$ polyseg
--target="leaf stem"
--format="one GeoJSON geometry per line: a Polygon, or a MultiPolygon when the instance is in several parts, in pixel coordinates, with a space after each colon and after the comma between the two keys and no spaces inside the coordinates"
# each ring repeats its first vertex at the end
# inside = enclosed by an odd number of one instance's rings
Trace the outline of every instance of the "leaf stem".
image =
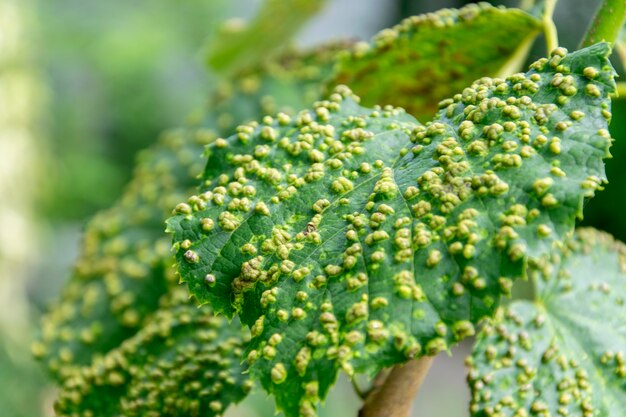
{"type": "Polygon", "coordinates": [[[362,408],[359,413],[359,417],[409,417],[411,412],[412,403],[415,396],[419,390],[432,364],[434,357],[430,356],[425,356],[417,360],[413,360],[401,366],[397,366],[393,368],[383,383],[371,391],[368,395],[362,408]]]}
{"type": "Polygon", "coordinates": [[[626,70],[626,42],[623,40],[619,40],[615,43],[614,48],[616,52],[617,52],[622,64],[624,70],[625,68],[626,70]]]}
{"type": "Polygon", "coordinates": [[[554,12],[556,4],[558,0],[546,0],[545,5],[543,17],[544,31],[544,35],[546,42],[546,46],[548,54],[559,46],[558,35],[557,29],[553,19],[554,12]]]}
{"type": "Polygon", "coordinates": [[[615,43],[626,18],[626,1],[622,0],[603,0],[599,6],[581,42],[580,47],[583,48],[603,41],[615,43]]]}

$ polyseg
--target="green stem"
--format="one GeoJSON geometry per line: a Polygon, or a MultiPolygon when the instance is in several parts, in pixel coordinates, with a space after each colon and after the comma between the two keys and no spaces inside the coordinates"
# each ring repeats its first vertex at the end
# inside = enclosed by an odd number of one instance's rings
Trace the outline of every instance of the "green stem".
{"type": "Polygon", "coordinates": [[[603,0],[598,8],[594,17],[590,24],[582,41],[580,47],[586,47],[604,41],[613,43],[617,40],[621,29],[626,19],[626,1],[622,0],[603,0]]]}
{"type": "Polygon", "coordinates": [[[557,30],[556,26],[554,22],[553,17],[555,7],[558,0],[546,0],[544,12],[543,17],[544,31],[544,35],[546,42],[546,46],[548,54],[559,46],[557,30]]]}
{"type": "Polygon", "coordinates": [[[615,43],[614,48],[620,58],[623,67],[626,71],[626,42],[623,40],[619,40],[615,43]]]}

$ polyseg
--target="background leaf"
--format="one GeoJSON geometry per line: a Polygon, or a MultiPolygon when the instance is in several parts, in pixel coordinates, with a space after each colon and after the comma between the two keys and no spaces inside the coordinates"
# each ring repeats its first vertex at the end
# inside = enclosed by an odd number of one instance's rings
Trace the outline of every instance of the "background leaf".
{"type": "Polygon", "coordinates": [[[209,49],[208,62],[212,69],[224,75],[232,75],[247,68],[255,67],[270,55],[286,45],[289,41],[302,27],[305,22],[321,9],[326,0],[265,0],[255,18],[246,26],[227,29],[225,33],[213,40],[209,49]]]}
{"type": "Polygon", "coordinates": [[[167,0],[139,0],[132,2],[113,0],[102,2],[91,0],[30,0],[37,5],[37,23],[23,38],[35,47],[34,59],[40,68],[46,85],[45,134],[41,139],[49,142],[43,185],[35,188],[39,196],[38,214],[55,223],[74,221],[82,222],[96,212],[114,204],[131,178],[136,155],[140,150],[151,145],[162,131],[179,125],[189,112],[205,100],[206,92],[216,80],[208,77],[197,51],[211,37],[222,20],[245,7],[247,0],[190,0],[175,4],[167,0]]]}
{"type": "Polygon", "coordinates": [[[536,301],[516,301],[481,331],[471,359],[472,368],[468,380],[472,389],[472,416],[568,415],[616,417],[622,416],[626,402],[626,328],[624,324],[626,320],[626,247],[607,234],[591,229],[582,229],[567,241],[564,248],[545,258],[533,266],[533,276],[536,287],[536,301]]]}
{"type": "Polygon", "coordinates": [[[393,28],[384,30],[377,35],[370,44],[360,43],[338,63],[336,75],[330,80],[329,85],[346,84],[362,99],[362,104],[368,106],[389,104],[402,107],[420,120],[428,120],[437,110],[437,102],[463,89],[473,81],[484,76],[507,76],[519,70],[523,64],[529,49],[541,29],[541,21],[518,9],[497,8],[486,3],[468,5],[460,9],[444,9],[435,13],[409,17],[393,28]]]}
{"type": "Polygon", "coordinates": [[[501,293],[507,294],[514,279],[522,274],[527,256],[538,257],[550,250],[551,245],[573,229],[576,216],[580,214],[584,197],[591,197],[605,176],[602,159],[608,156],[608,95],[614,91],[613,72],[607,58],[611,47],[601,44],[567,55],[562,49],[532,65],[531,71],[502,80],[481,79],[452,99],[442,101],[436,120],[423,126],[399,109],[361,108],[345,87],[295,118],[282,115],[238,127],[238,135],[214,142],[205,149],[208,160],[200,193],[177,206],[178,215],[167,221],[174,238],[179,273],[197,299],[230,316],[239,313],[243,323],[251,327],[253,336],[248,357],[253,374],[274,397],[287,416],[314,414],[317,401],[325,396],[340,370],[370,373],[424,354],[434,354],[475,331],[472,324],[495,311],[501,293]]]}
{"type": "Polygon", "coordinates": [[[230,404],[238,402],[245,397],[252,387],[252,382],[242,373],[246,370],[241,364],[240,358],[248,338],[237,322],[229,323],[222,317],[214,317],[207,307],[199,309],[189,302],[184,291],[180,291],[171,298],[137,334],[101,358],[96,358],[91,366],[85,367],[64,381],[55,409],[58,417],[82,415],[141,417],[151,415],[184,416],[219,416],[230,404]]]}

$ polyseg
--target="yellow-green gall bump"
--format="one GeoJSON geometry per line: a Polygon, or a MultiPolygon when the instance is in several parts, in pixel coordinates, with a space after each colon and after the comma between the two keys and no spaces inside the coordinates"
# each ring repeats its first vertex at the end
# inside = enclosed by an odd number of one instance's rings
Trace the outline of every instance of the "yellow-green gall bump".
{"type": "Polygon", "coordinates": [[[599,74],[599,70],[593,67],[585,67],[583,71],[583,75],[587,78],[591,80],[595,79],[598,75],[599,74]]]}
{"type": "Polygon", "coordinates": [[[287,372],[283,364],[282,363],[278,363],[272,368],[271,373],[271,378],[274,384],[281,384],[284,382],[287,377],[287,372]]]}
{"type": "Polygon", "coordinates": [[[596,85],[592,84],[588,84],[585,89],[587,95],[591,96],[592,97],[601,97],[602,94],[600,90],[596,85]]]}
{"type": "Polygon", "coordinates": [[[426,261],[426,265],[431,268],[437,266],[442,259],[442,253],[438,250],[431,250],[428,255],[428,257],[426,261]]]}
{"type": "Polygon", "coordinates": [[[197,263],[200,261],[200,257],[199,256],[195,251],[191,250],[187,250],[184,254],[184,258],[190,263],[197,263]]]}
{"type": "Polygon", "coordinates": [[[224,211],[220,213],[218,218],[218,222],[221,228],[227,231],[232,231],[236,229],[240,224],[240,220],[234,215],[228,211],[224,211]]]}
{"type": "Polygon", "coordinates": [[[548,208],[552,208],[557,206],[558,205],[558,201],[554,195],[550,193],[548,193],[541,199],[541,203],[544,207],[548,208]]]}

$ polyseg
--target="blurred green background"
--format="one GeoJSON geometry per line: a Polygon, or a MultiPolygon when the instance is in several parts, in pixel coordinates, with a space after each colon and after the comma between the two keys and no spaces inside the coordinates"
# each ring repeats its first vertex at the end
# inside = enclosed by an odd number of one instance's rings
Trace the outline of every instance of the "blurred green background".
{"type": "MultiPolygon", "coordinates": [[[[57,294],[78,251],[81,229],[90,215],[114,202],[131,176],[136,152],[154,142],[160,131],[182,124],[195,108],[202,106],[219,81],[204,65],[204,50],[223,22],[230,18],[249,19],[260,6],[261,0],[139,0],[135,1],[51,0],[0,0],[0,196],[0,391],[0,415],[7,417],[51,416],[54,392],[30,356],[29,344],[40,314],[57,294]]],[[[331,39],[365,39],[407,16],[470,3],[463,1],[389,0],[327,0],[321,12],[303,26],[294,42],[305,47],[331,39]]],[[[626,144],[621,144],[626,128],[626,100],[616,100],[611,133],[616,138],[607,172],[613,183],[588,204],[584,222],[608,231],[625,241],[626,221],[620,209],[626,205],[626,175],[622,175],[626,144]]],[[[467,416],[468,392],[465,387],[463,360],[470,344],[458,346],[453,357],[440,356],[417,400],[420,415],[467,416]]],[[[555,16],[562,46],[574,50],[598,1],[560,0],[555,16]]],[[[355,416],[359,404],[348,382],[343,379],[328,399],[323,416],[355,416]]],[[[226,415],[234,416],[269,417],[274,414],[272,403],[260,392],[226,415]]],[[[528,59],[533,60],[545,54],[541,38],[528,59]]],[[[491,3],[517,6],[517,1],[491,3]]],[[[623,71],[616,58],[616,67],[623,76],[623,71]]]]}

